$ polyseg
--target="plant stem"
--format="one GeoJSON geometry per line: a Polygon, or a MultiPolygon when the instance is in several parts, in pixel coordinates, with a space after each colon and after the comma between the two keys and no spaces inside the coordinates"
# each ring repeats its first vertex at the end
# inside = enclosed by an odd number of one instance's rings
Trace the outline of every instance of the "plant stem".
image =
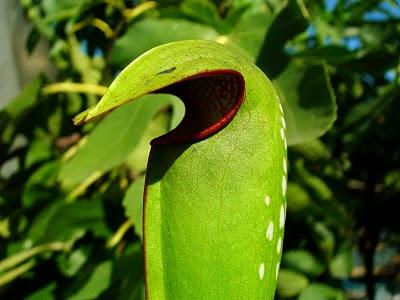
{"type": "Polygon", "coordinates": [[[95,84],[83,83],[82,83],[60,82],[62,83],[56,83],[45,86],[42,90],[42,95],[47,95],[57,93],[67,92],[68,93],[83,93],[96,94],[102,96],[106,93],[107,89],[107,87],[95,84]]]}
{"type": "Polygon", "coordinates": [[[53,243],[45,244],[37,246],[27,250],[25,250],[7,258],[0,261],[0,273],[1,273],[13,267],[34,256],[43,252],[50,251],[58,251],[65,250],[67,246],[63,243],[59,242],[55,242],[53,243]]]}
{"type": "Polygon", "coordinates": [[[5,273],[0,276],[0,287],[12,281],[21,275],[33,268],[36,264],[35,260],[31,260],[5,273]]]}
{"type": "Polygon", "coordinates": [[[107,242],[107,248],[112,248],[116,246],[121,240],[125,234],[133,224],[133,222],[132,221],[128,219],[121,225],[115,233],[107,242]]]}

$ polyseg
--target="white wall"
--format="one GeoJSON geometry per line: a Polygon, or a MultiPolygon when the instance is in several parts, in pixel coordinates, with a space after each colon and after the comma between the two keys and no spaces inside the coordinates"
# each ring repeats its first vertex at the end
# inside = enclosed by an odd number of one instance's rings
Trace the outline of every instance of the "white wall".
{"type": "Polygon", "coordinates": [[[16,8],[18,1],[2,0],[0,3],[0,71],[0,108],[4,106],[9,100],[16,96],[20,88],[20,82],[15,60],[16,60],[13,44],[13,28],[15,27],[18,11],[16,8]]]}
{"type": "Polygon", "coordinates": [[[25,49],[25,43],[30,31],[31,25],[26,21],[18,0],[0,0],[0,109],[4,106],[17,95],[23,86],[38,74],[42,72],[52,78],[54,77],[55,71],[48,58],[48,50],[47,43],[42,39],[30,56],[25,49]]]}

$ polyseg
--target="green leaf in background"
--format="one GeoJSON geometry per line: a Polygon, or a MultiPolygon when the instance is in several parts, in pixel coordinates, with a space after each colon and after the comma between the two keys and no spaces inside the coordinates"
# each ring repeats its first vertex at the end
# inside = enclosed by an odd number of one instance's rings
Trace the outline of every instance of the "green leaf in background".
{"type": "Polygon", "coordinates": [[[293,297],[297,295],[303,291],[309,284],[308,278],[299,273],[286,269],[282,268],[279,272],[277,288],[278,295],[282,298],[288,298],[293,297]]]}
{"type": "MultiPolygon", "coordinates": [[[[261,2],[255,2],[244,11],[232,26],[231,30],[225,35],[221,35],[217,40],[218,42],[230,44],[242,49],[255,61],[259,55],[262,47],[265,35],[269,27],[273,20],[273,14],[265,3],[261,2]]],[[[228,18],[227,22],[229,22],[228,18]]]]}
{"type": "Polygon", "coordinates": [[[209,25],[214,28],[219,32],[224,31],[223,22],[219,14],[217,6],[212,2],[208,0],[184,0],[180,6],[180,9],[182,13],[196,21],[204,24],[209,25]]]}
{"type": "Polygon", "coordinates": [[[56,283],[51,283],[30,295],[30,296],[25,299],[28,300],[55,300],[54,291],[56,287],[56,283]]]}
{"type": "Polygon", "coordinates": [[[283,105],[287,122],[288,145],[299,144],[316,138],[324,134],[327,130],[331,128],[336,117],[336,110],[335,97],[329,82],[329,78],[326,69],[324,65],[307,66],[304,61],[292,59],[285,70],[280,73],[273,81],[278,92],[283,105]]]}
{"type": "Polygon", "coordinates": [[[143,269],[143,258],[142,245],[137,242],[127,249],[124,255],[115,260],[112,273],[112,283],[105,292],[104,292],[97,298],[100,300],[107,300],[111,299],[116,300],[145,300],[145,295],[143,269]]]}
{"type": "Polygon", "coordinates": [[[37,244],[43,239],[46,234],[47,229],[53,217],[59,210],[64,204],[60,199],[53,198],[50,204],[41,209],[41,210],[32,221],[29,229],[27,233],[27,237],[26,239],[28,244],[37,244]]]}
{"type": "Polygon", "coordinates": [[[30,176],[25,185],[23,189],[22,199],[22,203],[25,208],[29,208],[37,205],[41,205],[46,202],[56,195],[56,190],[54,186],[57,180],[57,176],[60,169],[60,161],[51,161],[42,165],[30,176]]]}
{"type": "Polygon", "coordinates": [[[81,270],[84,265],[88,261],[93,250],[93,247],[82,246],[70,252],[61,254],[57,258],[57,264],[59,269],[65,276],[70,277],[76,276],[79,271],[81,270]]]}
{"type": "Polygon", "coordinates": [[[322,222],[318,222],[311,225],[312,229],[312,236],[315,242],[315,243],[323,255],[323,256],[326,261],[330,261],[332,259],[336,242],[335,237],[331,230],[323,223],[322,222]]]}
{"type": "Polygon", "coordinates": [[[47,14],[47,19],[53,21],[59,19],[64,19],[78,15],[82,10],[95,3],[100,1],[96,0],[43,0],[42,3],[44,9],[47,14]]]}
{"type": "Polygon", "coordinates": [[[307,61],[291,58],[285,51],[285,46],[287,42],[298,34],[306,29],[307,23],[304,10],[306,8],[299,6],[298,1],[290,0],[285,8],[277,15],[269,28],[265,38],[264,44],[257,59],[257,65],[272,79],[280,97],[285,112],[285,116],[287,124],[287,136],[289,145],[299,144],[318,137],[324,134],[332,125],[336,117],[336,108],[335,99],[328,77],[325,65],[311,65],[307,61]]]}
{"type": "Polygon", "coordinates": [[[92,273],[88,281],[80,288],[78,292],[67,298],[69,300],[95,299],[97,299],[100,294],[107,289],[111,282],[112,266],[112,261],[109,260],[102,263],[98,264],[92,273]]]}
{"type": "Polygon", "coordinates": [[[143,135],[144,131],[155,114],[163,107],[167,106],[170,102],[171,97],[163,95],[149,95],[138,101],[133,102],[115,111],[98,125],[89,135],[86,143],[80,148],[75,156],[63,165],[59,175],[59,178],[64,188],[68,190],[74,187],[80,183],[86,178],[96,172],[106,172],[122,163],[139,143],[143,135]]]}
{"type": "Polygon", "coordinates": [[[267,29],[272,20],[272,14],[265,3],[259,2],[243,5],[238,10],[238,16],[234,20],[232,15],[230,19],[222,20],[214,13],[212,7],[215,5],[207,1],[193,0],[195,1],[187,1],[182,4],[185,9],[184,12],[192,16],[194,20],[201,21],[201,24],[183,19],[163,18],[158,19],[154,18],[149,18],[133,23],[125,34],[117,40],[110,55],[110,63],[121,68],[126,66],[129,62],[136,58],[146,51],[156,46],[170,42],[191,39],[213,40],[223,44],[228,44],[237,47],[237,50],[247,54],[255,60],[260,50],[267,29]],[[211,27],[216,21],[220,27],[211,27]],[[168,28],[167,32],[164,28],[168,28]],[[131,46],[135,43],[135,47],[131,46]]]}
{"type": "Polygon", "coordinates": [[[344,300],[345,298],[344,293],[339,289],[337,289],[328,285],[319,283],[313,283],[305,289],[300,295],[298,299],[301,300],[344,300]]]}
{"type": "Polygon", "coordinates": [[[185,20],[175,19],[166,19],[147,18],[132,24],[124,35],[116,41],[114,46],[110,54],[110,63],[121,68],[125,67],[130,62],[151,48],[170,42],[182,40],[193,39],[215,40],[218,35],[217,31],[213,28],[209,26],[185,20]]]}
{"type": "Polygon", "coordinates": [[[305,250],[297,249],[299,250],[290,250],[286,251],[282,258],[282,262],[284,266],[290,269],[312,277],[317,277],[323,273],[325,268],[324,264],[320,261],[309,251],[305,250]]]}
{"type": "Polygon", "coordinates": [[[309,49],[294,54],[294,57],[301,59],[304,59],[311,62],[319,62],[324,61],[330,64],[338,64],[343,63],[352,59],[354,59],[354,54],[345,48],[337,46],[327,46],[319,48],[309,49]]]}
{"type": "MultiPolygon", "coordinates": [[[[151,121],[148,126],[145,130],[141,139],[139,143],[129,155],[126,160],[126,165],[136,174],[140,174],[146,170],[148,157],[150,152],[150,142],[155,138],[164,134],[168,131],[169,125],[169,118],[168,114],[158,114],[151,121]]],[[[175,115],[175,105],[172,105],[173,109],[173,115],[175,115]]],[[[183,110],[184,113],[184,107],[183,110]]]]}
{"type": "Polygon", "coordinates": [[[340,247],[338,251],[331,261],[329,265],[329,270],[331,275],[335,278],[342,279],[346,279],[350,277],[351,271],[353,266],[352,249],[351,245],[345,244],[340,247]]]}
{"type": "Polygon", "coordinates": [[[272,79],[276,78],[286,67],[291,59],[291,57],[285,52],[285,44],[307,28],[307,21],[301,8],[298,1],[294,0],[289,0],[284,8],[275,15],[272,22],[267,31],[263,45],[257,60],[257,65],[272,79]]]}
{"type": "MultiPolygon", "coordinates": [[[[13,137],[15,133],[16,128],[21,125],[21,123],[24,119],[25,114],[33,107],[38,99],[40,90],[44,81],[40,75],[26,85],[19,95],[8,104],[5,108],[0,111],[0,123],[1,143],[7,144],[11,142],[13,137]]],[[[2,152],[6,149],[1,149],[0,151],[2,152]]]]}
{"type": "Polygon", "coordinates": [[[172,114],[170,124],[170,130],[175,129],[183,119],[183,118],[185,114],[185,106],[179,98],[175,98],[177,99],[172,99],[172,114]]]}
{"type": "Polygon", "coordinates": [[[143,263],[143,258],[142,247],[139,242],[135,242],[127,247],[122,254],[112,260],[103,260],[96,255],[97,249],[91,249],[89,261],[80,270],[78,274],[70,278],[71,284],[66,285],[60,290],[61,294],[60,298],[65,299],[97,299],[106,300],[110,299],[119,300],[144,300],[143,263]]]}
{"type": "Polygon", "coordinates": [[[331,153],[329,152],[328,148],[323,142],[318,139],[316,139],[297,145],[293,146],[291,149],[297,153],[299,153],[307,159],[311,161],[325,160],[330,158],[331,157],[331,153]]]}
{"type": "Polygon", "coordinates": [[[309,208],[312,204],[312,200],[308,192],[300,185],[298,183],[289,181],[287,189],[287,194],[288,210],[291,214],[293,218],[304,218],[304,214],[308,212],[309,208]]]}
{"type": "Polygon", "coordinates": [[[221,19],[215,5],[209,1],[201,0],[189,0],[182,3],[182,11],[187,15],[200,22],[214,27],[220,33],[214,40],[220,43],[235,46],[242,51],[244,50],[255,61],[258,55],[268,28],[273,19],[273,14],[266,3],[258,1],[240,4],[236,7],[232,7],[225,18],[221,19]]]}
{"type": "Polygon", "coordinates": [[[92,232],[95,236],[107,238],[109,237],[111,233],[104,221],[104,214],[102,202],[97,198],[85,201],[83,200],[68,204],[63,203],[57,206],[46,223],[42,225],[44,229],[42,232],[42,236],[39,237],[41,243],[52,242],[56,241],[67,242],[80,237],[88,231],[92,232]]]}
{"type": "Polygon", "coordinates": [[[49,134],[47,134],[43,129],[37,128],[34,132],[33,140],[30,144],[25,157],[25,165],[24,163],[25,168],[29,168],[36,163],[43,161],[51,157],[52,151],[52,140],[49,134]]]}
{"type": "MultiPolygon", "coordinates": [[[[385,111],[388,112],[400,95],[398,85],[394,84],[390,84],[378,89],[378,95],[368,101],[362,102],[352,107],[352,109],[343,121],[343,127],[347,129],[348,131],[344,137],[344,142],[352,147],[361,143],[370,130],[374,130],[373,125],[377,123],[377,119],[382,116],[385,111]]],[[[388,118],[387,122],[390,122],[388,118]]]]}
{"type": "Polygon", "coordinates": [[[295,168],[299,175],[300,176],[299,181],[302,182],[302,186],[306,189],[313,199],[313,209],[319,212],[319,214],[324,216],[329,223],[333,223],[343,227],[347,226],[351,224],[351,219],[346,211],[345,207],[339,202],[335,200],[335,196],[332,190],[328,184],[320,177],[316,176],[306,169],[305,165],[305,161],[301,159],[295,162],[295,168]]]}
{"type": "Polygon", "coordinates": [[[127,190],[123,200],[123,205],[125,209],[126,216],[132,221],[135,232],[142,240],[143,238],[142,219],[143,213],[142,215],[143,209],[143,199],[144,185],[145,177],[141,177],[131,184],[127,190]]]}

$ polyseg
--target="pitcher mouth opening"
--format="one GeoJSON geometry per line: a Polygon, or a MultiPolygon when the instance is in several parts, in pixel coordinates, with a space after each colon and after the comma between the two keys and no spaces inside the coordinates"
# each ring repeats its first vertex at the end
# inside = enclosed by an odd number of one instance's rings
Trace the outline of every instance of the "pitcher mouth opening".
{"type": "Polygon", "coordinates": [[[151,141],[151,145],[158,145],[177,144],[202,140],[218,132],[230,122],[236,114],[240,107],[244,99],[245,91],[245,82],[243,77],[239,72],[232,70],[216,70],[201,73],[191,76],[173,84],[156,91],[156,93],[165,93],[174,95],[180,98],[185,106],[185,114],[181,122],[176,128],[162,136],[156,138],[151,141]]]}

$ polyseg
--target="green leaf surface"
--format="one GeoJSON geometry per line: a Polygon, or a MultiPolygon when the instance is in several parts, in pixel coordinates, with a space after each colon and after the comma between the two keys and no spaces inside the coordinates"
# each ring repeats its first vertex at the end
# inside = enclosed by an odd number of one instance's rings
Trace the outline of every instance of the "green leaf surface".
{"type": "Polygon", "coordinates": [[[142,138],[144,131],[149,124],[154,115],[162,108],[166,106],[170,103],[171,96],[149,95],[138,101],[122,107],[114,112],[99,124],[89,135],[87,141],[74,157],[62,166],[59,176],[59,178],[64,188],[68,190],[74,187],[96,171],[106,172],[119,165],[125,160],[134,148],[138,145],[142,138]]]}
{"type": "MultiPolygon", "coordinates": [[[[152,93],[164,88],[169,92],[177,95],[176,89],[196,86],[192,93],[183,94],[181,99],[187,106],[186,115],[194,126],[185,128],[185,120],[168,136],[154,140],[146,180],[144,227],[144,236],[147,292],[152,299],[180,299],[185,298],[208,299],[226,298],[236,294],[236,298],[273,299],[281,256],[285,215],[286,167],[285,131],[282,112],[277,95],[271,83],[253,63],[234,48],[207,41],[192,40],[167,44],[151,50],[133,62],[115,79],[98,105],[78,115],[74,120],[77,124],[89,121],[145,94],[152,93]],[[225,126],[217,128],[222,123],[207,123],[211,114],[221,110],[208,107],[216,101],[211,96],[221,97],[222,104],[230,97],[240,97],[238,93],[231,95],[240,85],[241,75],[245,85],[244,100],[236,114],[225,126]],[[193,110],[189,103],[191,97],[206,92],[203,97],[209,101],[193,110]],[[197,139],[197,126],[207,126],[204,137],[197,139]],[[210,81],[210,85],[195,86],[200,82],[195,75],[210,81]],[[221,78],[228,80],[226,89],[219,86],[221,78]],[[198,119],[204,109],[205,119],[198,119]],[[216,130],[210,134],[207,130],[216,130]],[[222,89],[228,92],[221,94],[222,89]]],[[[217,117],[223,119],[229,112],[217,117]]]]}

